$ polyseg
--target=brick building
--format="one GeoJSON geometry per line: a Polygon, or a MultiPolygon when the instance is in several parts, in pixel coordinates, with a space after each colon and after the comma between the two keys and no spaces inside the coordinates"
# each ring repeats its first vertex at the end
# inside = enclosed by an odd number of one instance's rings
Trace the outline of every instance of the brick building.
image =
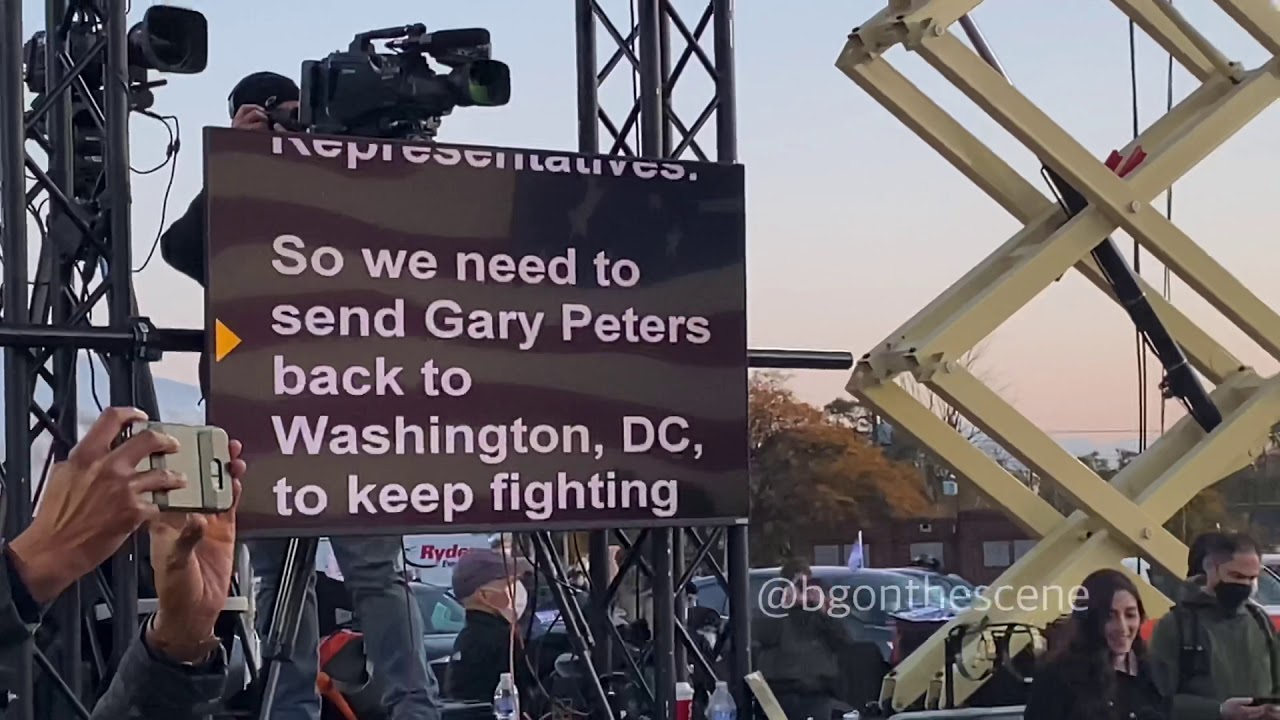
{"type": "MultiPolygon", "coordinates": [[[[955,573],[977,585],[989,584],[1034,545],[1035,541],[998,510],[963,510],[949,517],[906,519],[891,521],[881,526],[862,529],[865,555],[869,567],[892,567],[908,564],[913,557],[927,555],[940,560],[946,571],[955,573]]],[[[826,543],[814,543],[812,560],[815,565],[845,565],[857,533],[856,528],[850,537],[828,537],[826,543]]]]}

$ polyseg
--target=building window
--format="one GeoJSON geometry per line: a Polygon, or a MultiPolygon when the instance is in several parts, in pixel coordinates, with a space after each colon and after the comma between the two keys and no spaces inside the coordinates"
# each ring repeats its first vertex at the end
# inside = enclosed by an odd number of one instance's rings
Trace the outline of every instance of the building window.
{"type": "Polygon", "coordinates": [[[999,568],[1008,567],[1011,563],[1011,543],[1008,541],[989,541],[983,543],[983,548],[984,566],[991,568],[999,568]]]}
{"type": "Polygon", "coordinates": [[[837,545],[823,545],[814,547],[814,565],[827,565],[844,566],[847,556],[841,558],[841,546],[837,545]]]}
{"type": "Polygon", "coordinates": [[[1013,543],[1014,559],[1015,562],[1019,560],[1033,548],[1035,547],[1037,541],[1033,540],[1015,540],[1013,543]]]}
{"type": "Polygon", "coordinates": [[[909,550],[912,560],[918,557],[924,556],[928,558],[936,559],[940,563],[945,564],[944,549],[944,544],[940,542],[911,543],[909,550]]]}

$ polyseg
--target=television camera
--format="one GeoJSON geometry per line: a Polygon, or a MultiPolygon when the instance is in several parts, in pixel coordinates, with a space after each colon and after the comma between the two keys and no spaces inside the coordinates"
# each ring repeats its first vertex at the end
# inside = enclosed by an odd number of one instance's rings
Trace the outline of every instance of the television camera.
{"type": "Polygon", "coordinates": [[[506,105],[510,97],[510,75],[508,65],[491,59],[490,32],[484,29],[456,29],[428,32],[423,23],[357,33],[347,50],[333,53],[324,59],[303,62],[300,87],[301,97],[296,115],[279,108],[267,108],[273,122],[289,130],[375,138],[433,139],[442,117],[451,113],[455,107],[506,105]],[[387,53],[375,52],[374,41],[387,40],[387,53]],[[428,57],[451,70],[439,74],[429,63],[428,57]]]}
{"type": "MultiPolygon", "coordinates": [[[[128,33],[128,48],[129,78],[135,109],[148,109],[153,101],[149,91],[166,84],[163,80],[149,81],[147,71],[177,74],[197,74],[206,70],[208,55],[208,26],[206,17],[197,11],[169,6],[158,5],[147,8],[141,21],[134,25],[128,33]]],[[[58,58],[67,73],[74,66],[83,64],[84,68],[79,77],[92,90],[100,89],[103,83],[106,40],[102,32],[101,21],[94,17],[86,16],[64,24],[66,35],[65,57],[58,58]]],[[[34,34],[23,46],[24,81],[28,90],[37,95],[45,95],[49,90],[47,81],[48,45],[46,32],[41,31],[34,34]]]]}
{"type": "MultiPolygon", "coordinates": [[[[54,97],[71,86],[71,120],[74,136],[74,196],[83,199],[93,194],[101,170],[105,142],[102,138],[106,49],[104,21],[91,10],[79,9],[69,13],[66,21],[52,32],[61,33],[64,41],[57,57],[51,57],[49,37],[45,31],[36,32],[23,45],[24,85],[35,96],[23,120],[43,136],[48,134],[46,112],[54,97]],[[49,62],[61,64],[60,80],[50,87],[49,62]]],[[[129,106],[134,111],[148,111],[154,104],[154,90],[167,84],[166,80],[151,78],[150,72],[173,74],[198,74],[206,69],[208,57],[208,23],[204,15],[196,11],[172,6],[156,5],[147,9],[140,22],[132,26],[127,35],[127,47],[129,106]]]]}

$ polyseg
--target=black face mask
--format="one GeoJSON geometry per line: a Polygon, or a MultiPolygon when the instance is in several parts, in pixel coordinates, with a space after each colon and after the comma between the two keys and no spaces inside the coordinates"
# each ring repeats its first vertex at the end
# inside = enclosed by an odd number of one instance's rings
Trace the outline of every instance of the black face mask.
{"type": "Polygon", "coordinates": [[[1252,592],[1252,584],[1247,584],[1221,582],[1215,588],[1215,595],[1221,608],[1229,612],[1233,612],[1239,609],[1249,598],[1252,592]]]}

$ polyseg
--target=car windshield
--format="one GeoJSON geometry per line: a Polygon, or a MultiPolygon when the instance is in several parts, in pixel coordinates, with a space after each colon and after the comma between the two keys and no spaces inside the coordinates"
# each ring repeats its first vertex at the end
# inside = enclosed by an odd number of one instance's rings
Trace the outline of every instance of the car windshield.
{"type": "MultiPolygon", "coordinates": [[[[970,607],[977,592],[976,587],[967,581],[956,576],[930,572],[908,573],[917,581],[928,585],[931,589],[936,588],[941,592],[943,605],[948,608],[955,609],[964,609],[970,607]]],[[[938,594],[931,591],[927,594],[931,600],[936,599],[938,594]]]]}
{"type": "MultiPolygon", "coordinates": [[[[845,603],[864,622],[880,623],[887,620],[887,613],[926,607],[949,608],[962,607],[961,600],[970,600],[973,590],[951,589],[953,585],[936,582],[931,576],[926,584],[924,576],[883,570],[866,570],[853,572],[843,568],[816,568],[815,573],[816,580],[826,588],[832,601],[845,603]]],[[[750,596],[754,614],[763,614],[781,599],[776,571],[752,571],[750,578],[750,596]]],[[[696,603],[701,606],[711,608],[724,615],[729,615],[727,598],[723,588],[712,579],[694,581],[698,588],[696,603]]],[[[971,588],[966,582],[955,580],[956,585],[971,588]]]]}
{"type": "Polygon", "coordinates": [[[422,616],[424,627],[424,634],[455,634],[461,631],[465,621],[465,609],[445,589],[415,582],[411,586],[422,616]]]}
{"type": "Polygon", "coordinates": [[[888,614],[929,607],[948,608],[946,591],[938,586],[907,574],[888,571],[867,571],[854,573],[845,571],[833,573],[816,573],[817,579],[825,586],[833,604],[847,606],[854,616],[865,622],[880,624],[887,622],[888,614]]]}

